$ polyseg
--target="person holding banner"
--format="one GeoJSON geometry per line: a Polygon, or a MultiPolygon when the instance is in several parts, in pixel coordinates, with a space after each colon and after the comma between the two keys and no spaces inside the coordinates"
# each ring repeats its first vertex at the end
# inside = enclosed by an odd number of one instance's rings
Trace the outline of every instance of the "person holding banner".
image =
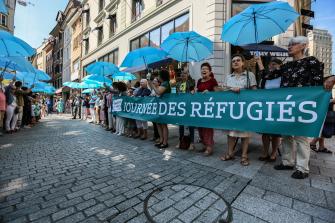
{"type": "MultiPolygon", "coordinates": [[[[162,96],[167,93],[171,93],[171,89],[169,81],[170,80],[169,75],[170,75],[168,71],[166,70],[161,70],[159,73],[159,81],[161,82],[160,86],[154,85],[150,80],[149,82],[150,86],[153,91],[155,91],[156,95],[161,97],[162,96]]],[[[155,146],[162,149],[167,148],[168,148],[168,129],[167,124],[163,124],[157,123],[157,126],[160,138],[159,142],[155,144],[155,146]]]]}
{"type": "MultiPolygon", "coordinates": [[[[233,91],[231,92],[239,93],[241,89],[257,89],[257,84],[256,79],[254,74],[245,69],[245,59],[243,55],[237,54],[232,57],[232,66],[233,72],[225,76],[223,83],[223,89],[233,91]]],[[[236,145],[238,138],[241,138],[242,144],[242,150],[241,165],[245,166],[249,166],[248,151],[249,140],[251,136],[251,132],[244,132],[233,130],[227,130],[228,138],[228,153],[219,158],[224,161],[230,160],[234,159],[234,149],[236,145]]]]}
{"type": "MultiPolygon", "coordinates": [[[[121,136],[119,135],[124,135],[125,131],[125,118],[120,116],[116,116],[116,130],[115,134],[121,136]]],[[[118,90],[119,96],[127,96],[127,85],[123,82],[119,82],[117,86],[118,90]]]]}
{"type": "MultiPolygon", "coordinates": [[[[192,78],[189,73],[188,66],[186,65],[182,68],[181,80],[176,83],[176,90],[178,94],[187,93],[194,93],[195,85],[195,80],[193,79],[192,78]]],[[[186,149],[194,150],[195,148],[194,141],[194,137],[195,127],[190,126],[188,127],[189,131],[189,135],[190,141],[189,148],[186,149]]],[[[181,125],[179,127],[179,142],[176,146],[176,148],[180,148],[181,141],[183,140],[184,136],[184,132],[185,126],[181,125]]]]}
{"type": "MultiPolygon", "coordinates": [[[[277,152],[280,142],[280,137],[282,136],[275,134],[262,134],[263,150],[263,155],[258,158],[261,161],[275,162],[276,160],[276,156],[277,152]],[[272,150],[271,155],[269,155],[270,143],[272,144],[272,150]]],[[[263,89],[269,89],[280,88],[281,77],[271,80],[267,80],[264,78],[268,72],[263,69],[264,70],[260,71],[260,76],[262,77],[260,87],[263,89]]],[[[269,66],[269,71],[272,71],[276,69],[279,69],[282,64],[281,60],[276,58],[272,58],[270,61],[269,66]]]]}
{"type": "MultiPolygon", "coordinates": [[[[208,63],[203,63],[201,66],[201,74],[202,78],[198,80],[196,88],[197,93],[198,92],[202,92],[204,93],[217,90],[218,84],[215,78],[213,77],[211,65],[208,63]]],[[[205,156],[209,156],[213,154],[213,149],[214,141],[213,136],[214,138],[214,129],[212,128],[204,128],[200,127],[198,128],[200,139],[204,146],[202,150],[199,151],[204,153],[205,156]]]]}
{"type": "MultiPolygon", "coordinates": [[[[308,38],[303,36],[298,36],[293,38],[289,41],[288,50],[289,55],[293,57],[293,61],[288,62],[279,68],[268,73],[265,78],[270,80],[281,77],[281,87],[294,87],[317,86],[323,86],[323,64],[314,57],[304,57],[307,50],[308,38]]],[[[292,178],[299,179],[303,179],[309,177],[310,142],[311,138],[300,136],[284,136],[283,140],[282,163],[273,167],[277,170],[293,170],[295,165],[296,171],[291,176],[292,178]],[[295,163],[293,151],[296,151],[296,161],[295,163]],[[295,146],[297,150],[293,150],[295,146]]],[[[256,60],[261,71],[265,69],[259,56],[256,60]]]]}

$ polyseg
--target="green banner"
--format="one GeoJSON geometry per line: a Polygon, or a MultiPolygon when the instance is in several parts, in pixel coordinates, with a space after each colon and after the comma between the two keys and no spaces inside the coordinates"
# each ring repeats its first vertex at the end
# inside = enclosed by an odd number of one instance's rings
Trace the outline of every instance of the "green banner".
{"type": "Polygon", "coordinates": [[[303,87],[299,88],[286,88],[266,90],[243,90],[239,94],[231,92],[217,92],[189,94],[168,94],[161,97],[113,97],[113,113],[119,116],[139,120],[153,121],[154,122],[207,128],[234,130],[285,135],[304,136],[315,137],[319,136],[325,119],[331,95],[331,93],[326,91],[321,87],[303,87]]]}

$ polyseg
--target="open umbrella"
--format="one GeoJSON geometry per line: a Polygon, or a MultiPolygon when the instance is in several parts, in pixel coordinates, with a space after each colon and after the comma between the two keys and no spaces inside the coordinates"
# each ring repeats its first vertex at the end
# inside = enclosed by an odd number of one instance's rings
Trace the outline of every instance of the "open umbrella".
{"type": "Polygon", "coordinates": [[[106,76],[107,75],[111,75],[119,71],[119,68],[115,65],[112,63],[104,62],[100,61],[92,64],[87,67],[86,70],[89,74],[100,75],[106,76]]]}
{"type": "Polygon", "coordinates": [[[119,72],[117,73],[116,73],[113,75],[112,76],[113,79],[120,81],[129,80],[133,80],[137,79],[135,75],[127,72],[119,72]]]}
{"type": "Polygon", "coordinates": [[[112,84],[112,81],[108,78],[104,76],[98,75],[89,75],[85,77],[82,80],[85,82],[96,82],[101,83],[112,84]]]}
{"type": "Polygon", "coordinates": [[[76,82],[64,82],[63,85],[64,86],[71,88],[79,88],[80,83],[76,82]]]}
{"type": "Polygon", "coordinates": [[[3,70],[0,72],[0,76],[1,78],[1,73],[7,71],[13,71],[30,72],[34,72],[35,69],[29,61],[28,61],[23,57],[0,57],[0,68],[3,70]]]}
{"type": "Polygon", "coordinates": [[[86,82],[81,82],[78,87],[80,89],[85,89],[89,88],[96,89],[100,88],[104,85],[102,84],[97,82],[91,81],[84,81],[86,82]]]}
{"type": "Polygon", "coordinates": [[[95,91],[93,90],[95,89],[86,89],[82,91],[82,94],[89,94],[95,91]]]}
{"type": "Polygon", "coordinates": [[[28,57],[33,55],[34,53],[35,55],[36,50],[34,49],[28,44],[22,40],[16,37],[8,32],[0,30],[0,57],[17,56],[28,57]]]}
{"type": "Polygon", "coordinates": [[[259,43],[276,35],[286,31],[287,28],[298,18],[299,14],[286,2],[275,1],[270,3],[258,4],[254,4],[247,8],[245,10],[231,18],[228,22],[224,24],[222,32],[221,39],[230,43],[234,45],[242,45],[254,43],[259,43]]]}
{"type": "Polygon", "coordinates": [[[188,32],[177,32],[172,34],[161,44],[161,48],[168,53],[168,56],[178,61],[183,62],[190,62],[194,61],[195,62],[200,61],[206,58],[213,53],[213,42],[207,38],[193,31],[188,32]]]}
{"type": "Polygon", "coordinates": [[[35,68],[34,74],[35,72],[35,76],[34,78],[41,81],[47,81],[51,80],[51,78],[48,74],[43,71],[36,69],[35,68]]]}
{"type": "Polygon", "coordinates": [[[133,67],[137,67],[144,66],[147,70],[149,64],[157,62],[163,60],[167,58],[167,54],[163,50],[152,47],[145,47],[143,48],[137,49],[132,51],[128,53],[120,66],[121,67],[128,67],[126,68],[133,67]]]}

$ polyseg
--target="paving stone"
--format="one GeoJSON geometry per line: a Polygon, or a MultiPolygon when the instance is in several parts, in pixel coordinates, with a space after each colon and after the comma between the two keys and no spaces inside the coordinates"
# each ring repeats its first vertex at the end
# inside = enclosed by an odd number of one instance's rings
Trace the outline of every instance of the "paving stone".
{"type": "Polygon", "coordinates": [[[166,210],[162,212],[154,217],[154,220],[158,221],[156,222],[164,223],[168,222],[174,218],[179,214],[179,211],[178,211],[172,207],[171,207],[166,210]]]}
{"type": "Polygon", "coordinates": [[[183,213],[178,216],[178,218],[183,221],[181,222],[189,223],[193,222],[193,220],[197,218],[202,211],[202,210],[194,206],[191,207],[185,211],[181,212],[183,213]]]}
{"type": "Polygon", "coordinates": [[[251,185],[249,185],[242,191],[245,193],[247,193],[253,196],[257,197],[262,198],[262,197],[265,193],[265,190],[261,189],[262,188],[255,187],[251,185]]]}
{"type": "Polygon", "coordinates": [[[206,209],[214,203],[217,199],[214,198],[209,196],[206,196],[204,197],[196,203],[195,202],[195,206],[196,206],[201,209],[204,210],[206,209]]]}
{"type": "Polygon", "coordinates": [[[85,218],[84,214],[80,212],[79,212],[75,214],[62,219],[56,222],[59,223],[70,223],[83,222],[83,221],[85,218]]]}
{"type": "Polygon", "coordinates": [[[105,206],[111,207],[116,205],[126,200],[126,197],[122,196],[124,195],[120,195],[118,196],[113,198],[105,201],[103,202],[107,205],[105,206]]]}
{"type": "Polygon", "coordinates": [[[277,204],[291,208],[292,206],[293,199],[273,192],[267,191],[263,199],[277,204]]]}
{"type": "Polygon", "coordinates": [[[330,182],[328,182],[317,180],[312,179],[311,182],[312,187],[318,188],[324,190],[332,192],[335,192],[335,184],[330,182]]]}
{"type": "Polygon", "coordinates": [[[107,209],[97,214],[98,219],[102,221],[107,220],[113,218],[113,216],[117,215],[120,212],[115,208],[110,208],[108,209],[107,209]]]}
{"type": "Polygon", "coordinates": [[[55,206],[53,206],[43,209],[40,210],[29,215],[29,220],[33,221],[45,216],[49,215],[56,212],[59,209],[55,206]]]}
{"type": "Polygon", "coordinates": [[[63,202],[58,205],[60,208],[64,208],[69,207],[75,205],[84,201],[81,197],[76,197],[76,198],[63,202]]]}
{"type": "Polygon", "coordinates": [[[130,220],[136,216],[137,216],[137,212],[133,209],[131,208],[126,211],[121,213],[114,218],[111,219],[110,223],[115,223],[126,222],[130,220]]]}
{"type": "Polygon", "coordinates": [[[327,221],[335,221],[335,211],[330,210],[320,207],[306,203],[295,200],[294,199],[293,205],[293,209],[298,210],[296,211],[302,212],[306,214],[311,215],[320,219],[327,221]]]}
{"type": "Polygon", "coordinates": [[[233,209],[233,223],[265,223],[267,222],[261,219],[257,217],[243,212],[234,208],[233,209]]]}
{"type": "Polygon", "coordinates": [[[88,216],[94,215],[100,212],[106,208],[105,205],[100,203],[85,210],[84,213],[88,216]]]}
{"type": "Polygon", "coordinates": [[[300,223],[308,223],[312,221],[310,216],[297,211],[259,198],[254,197],[243,192],[235,201],[232,206],[247,213],[251,215],[256,216],[265,221],[276,223],[293,223],[291,222],[300,223]]]}
{"type": "Polygon", "coordinates": [[[160,212],[165,209],[166,209],[176,203],[175,202],[175,201],[168,198],[169,199],[165,199],[155,204],[151,207],[155,212],[160,212]]]}
{"type": "Polygon", "coordinates": [[[70,207],[66,209],[64,209],[53,214],[52,213],[52,218],[55,222],[56,221],[60,219],[75,213],[75,209],[74,207],[70,207]]]}
{"type": "Polygon", "coordinates": [[[134,197],[134,198],[127,200],[117,205],[116,206],[118,210],[123,211],[131,207],[135,206],[139,203],[141,202],[138,198],[134,197]]]}

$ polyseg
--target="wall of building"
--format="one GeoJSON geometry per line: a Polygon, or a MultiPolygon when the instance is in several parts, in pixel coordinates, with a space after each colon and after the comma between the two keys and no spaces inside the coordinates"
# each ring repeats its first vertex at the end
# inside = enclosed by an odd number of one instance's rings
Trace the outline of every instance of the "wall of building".
{"type": "Polygon", "coordinates": [[[71,27],[72,31],[71,48],[71,81],[75,80],[80,78],[81,57],[82,50],[81,45],[82,47],[82,23],[81,12],[78,11],[74,17],[74,22],[71,27]]]}
{"type": "Polygon", "coordinates": [[[64,40],[63,53],[63,64],[62,83],[71,81],[71,51],[72,47],[71,46],[72,34],[72,30],[70,25],[69,24],[65,24],[64,34],[63,36],[64,40]]]}
{"type": "Polygon", "coordinates": [[[8,14],[5,15],[5,14],[0,13],[0,30],[4,30],[10,32],[10,33],[14,33],[14,18],[15,12],[16,0],[4,0],[4,2],[7,8],[8,14]],[[6,21],[7,24],[5,25],[2,24],[2,17],[5,17],[6,21]]]}

